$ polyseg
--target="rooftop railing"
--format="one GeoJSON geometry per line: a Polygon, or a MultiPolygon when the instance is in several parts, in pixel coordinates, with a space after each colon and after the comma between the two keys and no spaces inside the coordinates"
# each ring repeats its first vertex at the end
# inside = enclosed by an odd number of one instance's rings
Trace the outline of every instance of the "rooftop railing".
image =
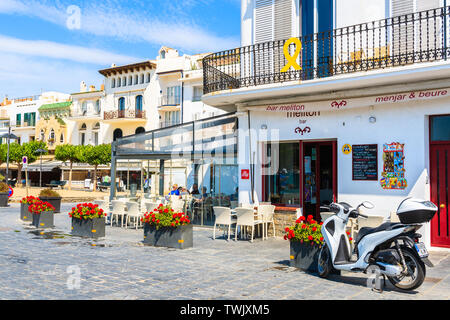
{"type": "Polygon", "coordinates": [[[345,74],[435,61],[446,60],[450,53],[449,47],[450,31],[450,6],[433,9],[355,25],[300,37],[301,49],[297,43],[286,40],[272,41],[224,51],[211,54],[203,59],[204,75],[204,94],[224,90],[292,81],[305,81],[345,74]],[[285,73],[281,70],[285,68],[289,68],[285,73]]]}

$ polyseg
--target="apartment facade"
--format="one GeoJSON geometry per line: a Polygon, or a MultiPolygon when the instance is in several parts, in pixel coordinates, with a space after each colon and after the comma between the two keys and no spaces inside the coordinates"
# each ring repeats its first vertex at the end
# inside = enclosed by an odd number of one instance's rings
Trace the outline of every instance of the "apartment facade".
{"type": "Polygon", "coordinates": [[[225,110],[238,112],[240,133],[239,144],[239,172],[250,172],[250,178],[242,173],[239,182],[239,202],[270,202],[276,205],[278,211],[288,213],[301,207],[303,213],[320,217],[320,206],[335,201],[347,202],[354,206],[367,199],[376,205],[365,214],[395,219],[395,211],[402,200],[411,197],[432,200],[439,208],[439,214],[421,230],[428,247],[450,247],[448,208],[447,170],[450,165],[447,155],[450,150],[450,84],[448,80],[450,69],[447,56],[450,52],[448,19],[450,12],[444,1],[424,0],[332,1],[248,0],[242,2],[242,47],[212,54],[203,59],[205,91],[202,100],[207,104],[225,110]]]}

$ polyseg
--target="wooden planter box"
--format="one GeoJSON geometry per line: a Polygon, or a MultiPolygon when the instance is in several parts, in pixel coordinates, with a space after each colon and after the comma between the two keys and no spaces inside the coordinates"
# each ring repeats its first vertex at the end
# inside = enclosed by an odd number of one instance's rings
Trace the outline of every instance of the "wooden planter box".
{"type": "Polygon", "coordinates": [[[8,198],[9,193],[7,192],[5,193],[0,193],[0,207],[8,207],[8,206],[9,196],[8,198]]]}
{"type": "Polygon", "coordinates": [[[40,200],[44,202],[48,202],[49,203],[55,208],[54,213],[60,213],[61,203],[62,197],[39,197],[40,200]]]}
{"type": "Polygon", "coordinates": [[[33,213],[32,216],[32,225],[39,229],[52,228],[54,227],[54,214],[53,210],[48,212],[42,212],[41,214],[37,214],[33,213]]]}
{"type": "Polygon", "coordinates": [[[166,247],[180,249],[193,248],[193,224],[181,226],[174,228],[160,228],[158,231],[155,226],[152,226],[148,224],[144,224],[144,243],[152,246],[161,247],[166,247]]]}
{"type": "Polygon", "coordinates": [[[290,241],[290,266],[298,268],[305,271],[312,272],[317,272],[318,258],[319,251],[320,249],[318,245],[312,245],[309,243],[301,243],[297,241],[290,241]]]}
{"type": "Polygon", "coordinates": [[[20,218],[22,221],[31,222],[33,221],[32,213],[30,213],[28,209],[29,209],[30,204],[25,204],[21,203],[20,212],[20,218]]]}
{"type": "Polygon", "coordinates": [[[105,237],[105,218],[99,218],[83,220],[81,219],[72,218],[72,235],[75,236],[94,238],[98,238],[105,237]]]}

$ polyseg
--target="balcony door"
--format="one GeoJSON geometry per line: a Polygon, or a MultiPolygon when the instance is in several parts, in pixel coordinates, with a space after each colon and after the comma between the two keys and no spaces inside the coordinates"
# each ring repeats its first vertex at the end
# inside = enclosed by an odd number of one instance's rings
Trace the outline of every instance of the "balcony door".
{"type": "Polygon", "coordinates": [[[125,114],[125,99],[126,98],[123,97],[119,98],[118,105],[118,118],[123,118],[125,114]]]}
{"type": "Polygon", "coordinates": [[[302,49],[302,58],[303,80],[313,79],[316,71],[318,77],[324,77],[332,75],[333,57],[333,37],[334,21],[333,17],[334,7],[334,0],[322,0],[318,1],[312,0],[300,0],[301,8],[301,23],[302,49]],[[315,13],[317,11],[317,17],[315,13]]]}

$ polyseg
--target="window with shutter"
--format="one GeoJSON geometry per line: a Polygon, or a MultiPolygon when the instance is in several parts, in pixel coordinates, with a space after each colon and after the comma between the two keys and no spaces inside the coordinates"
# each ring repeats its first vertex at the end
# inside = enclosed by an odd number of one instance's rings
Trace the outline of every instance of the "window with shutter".
{"type": "Polygon", "coordinates": [[[293,13],[294,7],[293,0],[255,0],[255,38],[254,36],[256,46],[255,51],[255,73],[260,76],[278,73],[286,63],[283,51],[282,42],[273,44],[271,41],[286,40],[293,36],[293,13]]]}

